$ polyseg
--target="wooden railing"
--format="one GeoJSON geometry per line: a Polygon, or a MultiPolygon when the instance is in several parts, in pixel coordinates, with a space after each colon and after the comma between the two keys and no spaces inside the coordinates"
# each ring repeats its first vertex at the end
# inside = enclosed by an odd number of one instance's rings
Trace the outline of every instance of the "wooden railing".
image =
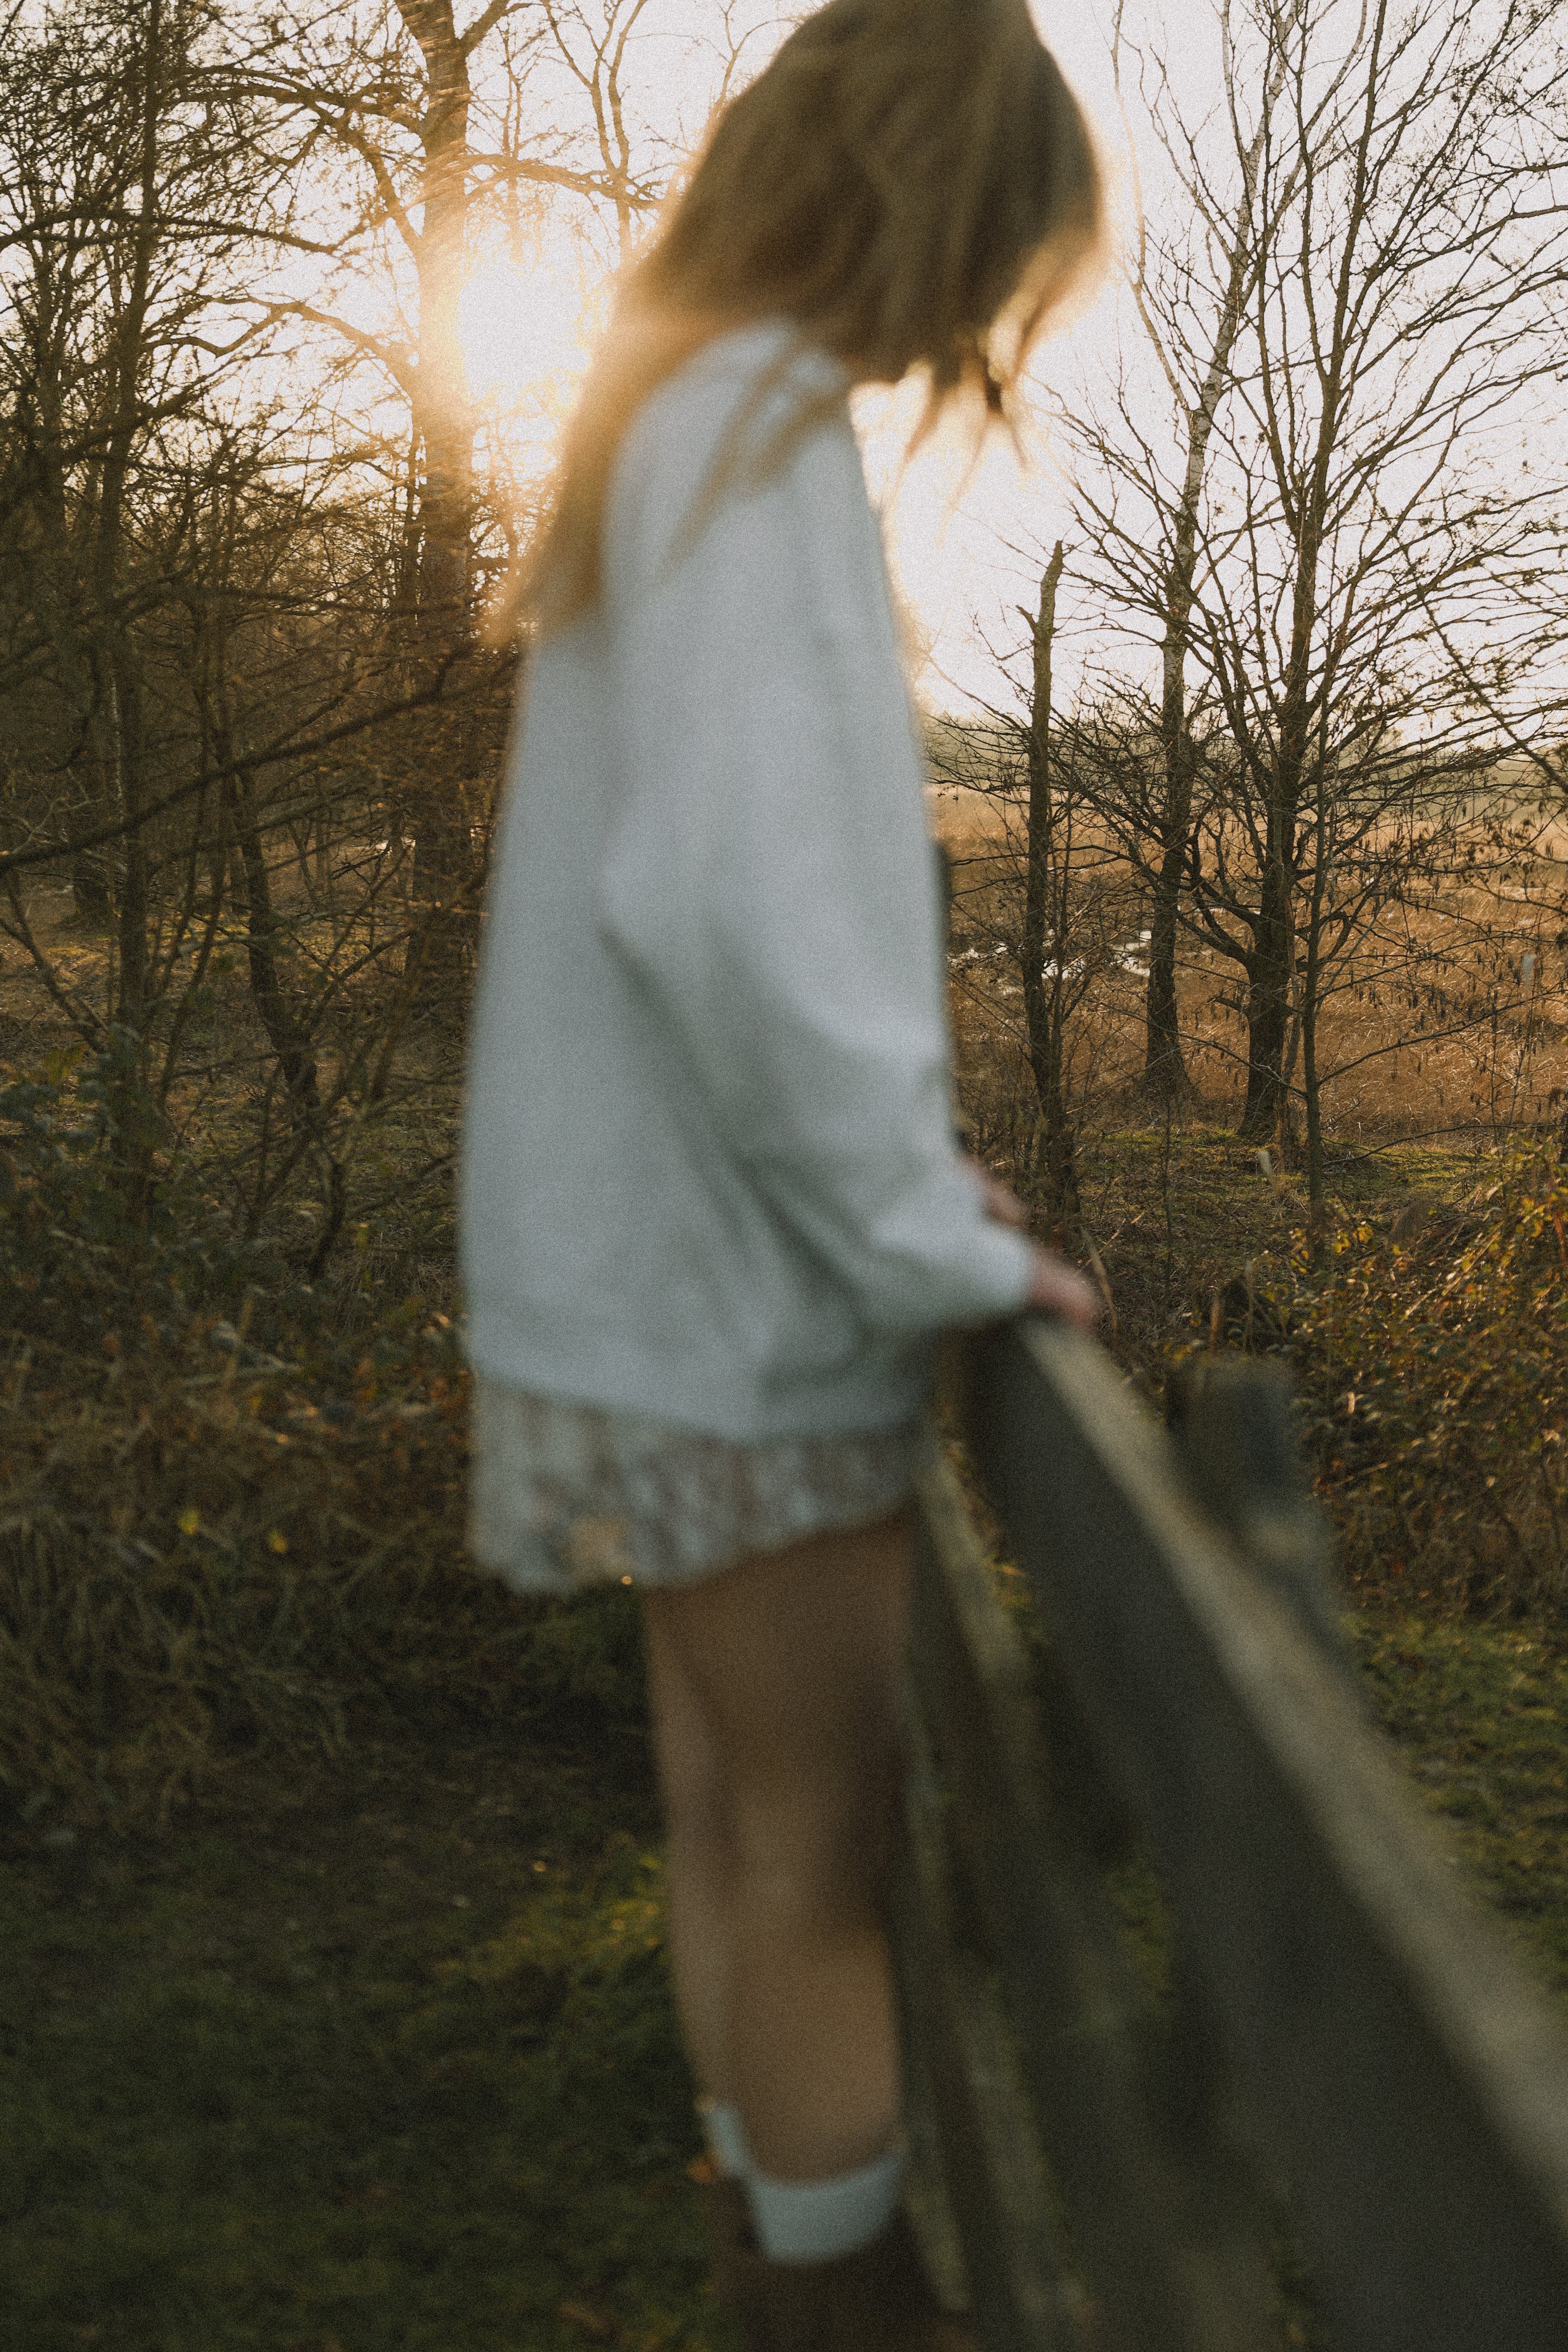
{"type": "Polygon", "coordinates": [[[965,1410],[973,1455],[1012,1563],[1030,1582],[1047,1643],[1043,1661],[1027,1656],[952,1469],[925,1477],[910,1675],[907,1831],[892,1905],[910,2065],[911,2204],[939,2280],[971,2308],[984,2352],[1258,2352],[1321,2333],[1334,2352],[1568,2352],[1568,2045],[1552,2007],[1457,1886],[1452,1855],[1404,1785],[1340,1648],[1320,1518],[1292,1469],[1287,1399],[1268,1367],[1215,1358],[1176,1384],[1173,1428],[1161,1428],[1093,1343],[1055,1325],[1027,1321],[977,1347],[965,1410]],[[1289,2318],[1280,2278],[1303,2263],[1310,2316],[1289,2318]]]}

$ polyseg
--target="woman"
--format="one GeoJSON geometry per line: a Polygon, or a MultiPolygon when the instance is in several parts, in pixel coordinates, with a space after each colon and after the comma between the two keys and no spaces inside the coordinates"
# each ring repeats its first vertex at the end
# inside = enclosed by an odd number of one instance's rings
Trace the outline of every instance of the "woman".
{"type": "Polygon", "coordinates": [[[926,371],[931,417],[956,397],[999,414],[1033,335],[1096,261],[1102,211],[1086,128],[1019,0],[828,0],[726,110],[624,289],[566,445],[554,508],[524,592],[538,641],[493,877],[472,1057],[464,1171],[464,1252],[476,1384],[475,1551],[522,1590],[564,1591],[605,1577],[639,1586],[668,1848],[669,1947],[677,2001],[714,2160],[721,2281],[758,2347],[954,2347],[967,2340],[931,2305],[900,2218],[900,2066],[879,1888],[899,1766],[897,1682],[910,1559],[911,1486],[937,1335],[1030,1307],[1091,1319],[1088,1285],[1023,1234],[1017,1206],[952,1144],[938,907],[917,742],[881,558],[845,404],[850,387],[926,371]]]}

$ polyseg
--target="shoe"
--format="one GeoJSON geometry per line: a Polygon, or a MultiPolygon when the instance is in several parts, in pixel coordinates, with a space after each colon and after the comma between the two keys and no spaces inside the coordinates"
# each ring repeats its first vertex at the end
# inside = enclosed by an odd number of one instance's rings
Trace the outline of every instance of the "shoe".
{"type": "Polygon", "coordinates": [[[908,2220],[901,2212],[879,2238],[848,2254],[826,2262],[805,2264],[773,2263],[759,2258],[748,2280],[768,2332],[762,2339],[768,2352],[977,2352],[976,2339],[966,2323],[944,2312],[932,2294],[908,2220]]]}

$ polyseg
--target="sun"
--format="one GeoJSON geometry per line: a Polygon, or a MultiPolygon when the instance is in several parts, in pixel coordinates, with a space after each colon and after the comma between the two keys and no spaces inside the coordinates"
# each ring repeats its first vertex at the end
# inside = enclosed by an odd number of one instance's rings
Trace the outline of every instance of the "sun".
{"type": "Polygon", "coordinates": [[[480,263],[464,288],[458,305],[458,331],[470,393],[476,399],[509,408],[523,404],[557,412],[567,402],[588,364],[581,286],[542,260],[530,268],[501,258],[480,263]]]}

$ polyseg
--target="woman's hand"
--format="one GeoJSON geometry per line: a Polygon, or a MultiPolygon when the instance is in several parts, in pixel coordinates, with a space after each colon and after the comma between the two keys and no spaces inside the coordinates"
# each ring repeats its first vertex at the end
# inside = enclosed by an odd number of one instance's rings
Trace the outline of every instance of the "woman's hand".
{"type": "Polygon", "coordinates": [[[1026,1213],[1015,1193],[983,1163],[972,1156],[966,1156],[963,1165],[981,1194],[985,1213],[991,1220],[1012,1228],[1022,1230],[1026,1225],[1026,1213]]]}
{"type": "MultiPolygon", "coordinates": [[[[1100,1314],[1100,1299],[1089,1280],[1057,1252],[1034,1244],[1033,1280],[1025,1302],[1025,1311],[1057,1314],[1084,1331],[1092,1328],[1100,1314]]],[[[976,1159],[968,1158],[964,1165],[980,1192],[987,1215],[999,1223],[1021,1231],[1026,1224],[1026,1213],[1016,1194],[976,1159]]]]}
{"type": "Polygon", "coordinates": [[[1025,1302],[1026,1311],[1059,1315],[1081,1330],[1092,1328],[1100,1310],[1100,1300],[1090,1280],[1055,1251],[1034,1245],[1034,1269],[1030,1290],[1025,1302]]]}

